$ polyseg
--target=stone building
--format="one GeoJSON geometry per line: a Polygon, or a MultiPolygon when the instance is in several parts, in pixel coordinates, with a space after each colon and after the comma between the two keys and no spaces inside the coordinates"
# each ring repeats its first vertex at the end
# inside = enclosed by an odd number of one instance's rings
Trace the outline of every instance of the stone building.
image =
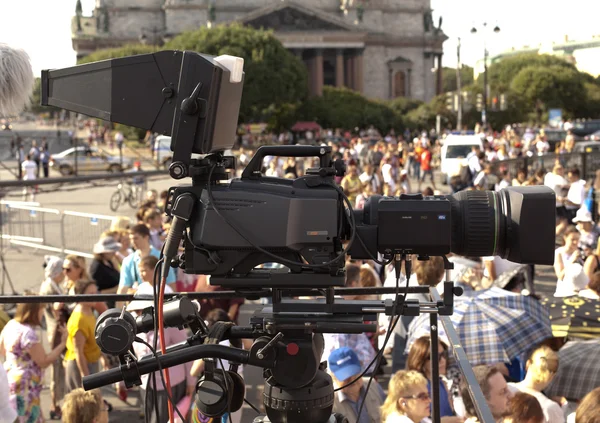
{"type": "Polygon", "coordinates": [[[428,101],[441,91],[442,45],[447,38],[441,30],[441,19],[437,26],[433,22],[429,0],[97,0],[92,17],[81,16],[80,7],[72,23],[72,41],[79,58],[96,50],[141,41],[158,45],[183,31],[235,21],[258,28],[272,29],[284,46],[303,59],[308,71],[310,92],[315,95],[321,94],[324,85],[345,86],[360,92],[371,98],[390,99],[403,96],[428,101]]]}

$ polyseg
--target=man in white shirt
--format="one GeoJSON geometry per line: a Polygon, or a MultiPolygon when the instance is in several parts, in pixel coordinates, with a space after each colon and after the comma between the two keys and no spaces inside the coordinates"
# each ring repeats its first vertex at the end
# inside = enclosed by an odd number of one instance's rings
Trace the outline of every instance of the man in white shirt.
{"type": "Polygon", "coordinates": [[[569,169],[568,175],[568,179],[571,185],[568,191],[567,197],[563,200],[570,223],[575,218],[577,210],[583,205],[585,198],[585,189],[586,181],[580,178],[580,172],[578,168],[569,169]]]}
{"type": "Polygon", "coordinates": [[[555,192],[556,196],[556,214],[559,219],[566,219],[567,217],[566,210],[563,203],[564,191],[567,186],[568,188],[568,183],[564,176],[564,169],[562,165],[556,164],[551,172],[547,173],[544,178],[544,185],[550,188],[555,192]]]}
{"type": "Polygon", "coordinates": [[[36,162],[32,160],[31,154],[26,155],[26,159],[21,165],[23,173],[23,180],[35,180],[36,178],[37,166],[36,162]]]}

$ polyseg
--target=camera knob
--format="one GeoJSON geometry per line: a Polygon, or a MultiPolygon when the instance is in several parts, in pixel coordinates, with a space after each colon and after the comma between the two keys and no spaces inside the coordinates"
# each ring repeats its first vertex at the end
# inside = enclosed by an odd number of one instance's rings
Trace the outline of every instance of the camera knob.
{"type": "Polygon", "coordinates": [[[169,167],[169,172],[170,176],[174,179],[181,179],[187,176],[187,168],[183,163],[178,161],[179,162],[173,162],[169,167]]]}

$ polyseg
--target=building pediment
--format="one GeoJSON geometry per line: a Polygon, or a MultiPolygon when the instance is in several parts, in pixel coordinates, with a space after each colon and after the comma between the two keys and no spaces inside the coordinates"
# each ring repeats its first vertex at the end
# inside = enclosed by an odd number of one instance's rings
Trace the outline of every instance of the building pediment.
{"type": "Polygon", "coordinates": [[[277,32],[295,32],[318,31],[355,31],[363,29],[348,23],[341,19],[322,11],[307,8],[296,2],[284,0],[252,12],[240,19],[239,22],[255,28],[260,28],[271,29],[277,32]]]}

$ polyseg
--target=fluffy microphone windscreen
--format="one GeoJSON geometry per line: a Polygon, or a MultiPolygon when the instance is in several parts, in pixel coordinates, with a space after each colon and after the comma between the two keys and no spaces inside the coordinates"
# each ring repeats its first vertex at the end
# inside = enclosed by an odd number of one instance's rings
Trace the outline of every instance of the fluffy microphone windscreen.
{"type": "Polygon", "coordinates": [[[15,116],[21,113],[25,107],[29,105],[34,83],[34,77],[29,56],[24,50],[13,48],[5,44],[0,43],[0,116],[5,117],[15,116]]]}

